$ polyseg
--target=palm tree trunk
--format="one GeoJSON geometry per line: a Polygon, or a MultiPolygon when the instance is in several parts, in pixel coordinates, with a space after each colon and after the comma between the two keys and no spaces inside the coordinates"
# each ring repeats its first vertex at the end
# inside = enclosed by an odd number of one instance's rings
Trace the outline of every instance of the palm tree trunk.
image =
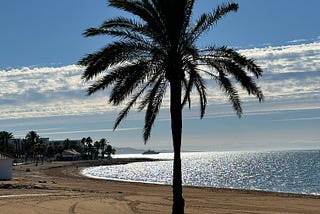
{"type": "Polygon", "coordinates": [[[182,184],[181,161],[181,154],[180,156],[181,148],[182,124],[182,117],[181,94],[181,83],[178,78],[171,81],[170,84],[170,102],[171,124],[172,136],[174,152],[173,176],[173,201],[172,214],[184,214],[184,200],[182,194],[182,184]]]}

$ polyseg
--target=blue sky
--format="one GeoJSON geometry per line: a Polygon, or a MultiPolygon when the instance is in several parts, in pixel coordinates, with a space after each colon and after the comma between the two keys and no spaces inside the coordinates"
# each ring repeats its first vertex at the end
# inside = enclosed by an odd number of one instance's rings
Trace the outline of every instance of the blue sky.
{"type": "MultiPolygon", "coordinates": [[[[36,130],[42,136],[52,139],[79,138],[90,136],[97,140],[104,136],[115,146],[128,146],[142,148],[171,148],[170,131],[167,109],[168,103],[164,102],[163,109],[154,127],[150,143],[144,145],[142,140],[143,114],[132,113],[118,131],[111,132],[113,121],[119,109],[107,104],[107,93],[103,92],[91,97],[85,96],[86,85],[80,78],[82,69],[74,65],[81,57],[104,46],[111,39],[102,37],[94,38],[84,38],[81,34],[86,28],[100,25],[105,19],[124,14],[108,7],[105,0],[88,1],[84,0],[53,1],[33,0],[26,1],[10,0],[2,0],[0,4],[0,23],[2,27],[0,45],[0,130],[10,131],[17,137],[24,137],[27,131],[36,130]]],[[[233,47],[245,55],[256,59],[257,63],[264,69],[265,75],[259,82],[266,96],[266,101],[260,104],[243,93],[245,115],[239,120],[232,111],[231,107],[219,90],[208,82],[209,105],[206,118],[200,121],[196,104],[191,111],[185,110],[183,137],[183,148],[189,150],[252,150],[301,149],[320,148],[320,85],[320,41],[319,14],[320,0],[275,0],[265,1],[239,0],[239,12],[231,13],[220,21],[217,26],[199,42],[199,46],[209,44],[221,44],[233,47]]],[[[197,1],[195,8],[195,17],[203,11],[207,11],[223,1],[203,1],[197,1]]]]}
{"type": "MultiPolygon", "coordinates": [[[[119,11],[107,7],[106,0],[96,0],[92,1],[84,0],[52,1],[30,0],[26,1],[16,0],[1,0],[0,5],[0,25],[2,29],[0,45],[1,51],[0,55],[1,61],[0,68],[4,69],[12,67],[31,66],[57,66],[74,64],[85,54],[102,47],[108,40],[104,38],[84,38],[80,35],[86,28],[100,25],[104,19],[118,15],[119,11]]],[[[240,8],[237,13],[231,13],[222,20],[213,31],[204,38],[202,42],[206,41],[243,48],[262,46],[266,44],[277,45],[283,45],[289,41],[303,39],[315,39],[320,35],[319,22],[319,12],[320,2],[316,0],[305,1],[301,0],[271,0],[267,1],[261,0],[238,0],[240,8]]],[[[207,11],[223,1],[203,1],[196,2],[195,17],[202,11],[207,11]]]]}

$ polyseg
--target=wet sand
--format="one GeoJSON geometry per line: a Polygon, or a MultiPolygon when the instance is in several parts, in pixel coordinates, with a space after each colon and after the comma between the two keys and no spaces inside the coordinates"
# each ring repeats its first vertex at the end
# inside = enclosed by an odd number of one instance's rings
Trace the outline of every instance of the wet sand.
{"type": "MultiPolygon", "coordinates": [[[[13,179],[9,181],[0,181],[0,213],[9,213],[13,214],[46,213],[50,214],[67,213],[120,213],[171,213],[172,199],[172,195],[171,186],[123,182],[95,179],[82,176],[79,172],[84,167],[106,164],[105,162],[97,161],[89,162],[58,162],[41,164],[36,167],[34,163],[26,165],[15,166],[13,172],[13,179]]],[[[248,191],[208,188],[184,187],[184,197],[186,201],[185,213],[194,213],[198,214],[207,213],[270,213],[320,213],[320,196],[310,196],[291,194],[285,194],[255,191],[248,191]]],[[[118,160],[114,159],[114,163],[125,163],[138,160],[124,159],[118,160]]]]}

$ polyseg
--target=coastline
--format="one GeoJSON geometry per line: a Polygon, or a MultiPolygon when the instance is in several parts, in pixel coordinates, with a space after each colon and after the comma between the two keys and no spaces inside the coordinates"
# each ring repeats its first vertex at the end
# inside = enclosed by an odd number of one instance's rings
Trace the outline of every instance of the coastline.
{"type": "MultiPolygon", "coordinates": [[[[151,159],[143,158],[123,158],[121,159],[114,159],[113,162],[102,161],[57,162],[41,164],[37,166],[33,164],[15,166],[13,172],[13,179],[9,181],[0,181],[0,207],[3,212],[7,211],[11,213],[31,213],[35,212],[42,213],[105,213],[107,209],[112,213],[170,213],[172,202],[172,191],[170,186],[163,185],[118,181],[92,178],[81,175],[80,170],[87,167],[109,164],[122,164],[139,161],[151,161],[151,159]]],[[[320,213],[320,196],[247,190],[223,189],[184,186],[183,190],[186,203],[185,213],[320,213]]]]}

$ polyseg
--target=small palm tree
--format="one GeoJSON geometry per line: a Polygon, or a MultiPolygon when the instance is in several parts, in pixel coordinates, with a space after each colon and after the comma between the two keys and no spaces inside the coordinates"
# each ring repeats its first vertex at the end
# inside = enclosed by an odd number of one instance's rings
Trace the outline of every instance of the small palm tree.
{"type": "Polygon", "coordinates": [[[107,155],[108,159],[111,159],[111,154],[113,154],[114,155],[116,151],[109,143],[106,147],[106,150],[105,151],[107,155]]]}
{"type": "Polygon", "coordinates": [[[63,143],[63,149],[66,150],[71,149],[71,141],[67,138],[66,138],[63,143]]]}
{"type": "Polygon", "coordinates": [[[91,160],[93,156],[92,156],[94,152],[94,148],[92,142],[93,144],[93,141],[91,137],[89,137],[91,136],[87,137],[85,141],[87,149],[88,154],[86,155],[88,155],[91,160]]]}
{"type": "Polygon", "coordinates": [[[87,155],[87,150],[86,139],[84,136],[81,140],[82,150],[81,148],[82,154],[83,155],[87,155]]]}
{"type": "Polygon", "coordinates": [[[13,134],[9,132],[5,131],[1,131],[0,134],[0,152],[7,153],[9,150],[9,140],[13,138],[13,134]]]}
{"type": "MultiPolygon", "coordinates": [[[[36,131],[31,131],[26,134],[25,141],[26,156],[26,161],[31,154],[32,154],[34,159],[36,145],[38,144],[40,140],[40,136],[38,135],[36,131]]],[[[34,160],[35,162],[35,159],[34,160]]]]}
{"type": "Polygon", "coordinates": [[[99,142],[100,146],[101,154],[101,158],[104,159],[105,151],[105,146],[106,146],[108,142],[105,138],[101,138],[99,142]]]}
{"type": "Polygon", "coordinates": [[[204,116],[207,103],[206,83],[205,78],[209,77],[215,81],[226,94],[239,117],[242,113],[240,97],[236,88],[233,84],[238,82],[242,88],[262,102],[263,96],[262,92],[252,78],[259,78],[262,74],[262,70],[256,65],[252,59],[248,59],[229,47],[210,46],[201,49],[196,45],[199,38],[220,20],[226,13],[238,10],[238,4],[234,3],[223,4],[211,12],[202,14],[195,22],[191,21],[194,0],[109,0],[109,6],[114,7],[132,14],[139,18],[138,20],[124,17],[118,17],[107,20],[98,28],[90,28],[85,31],[84,36],[108,35],[120,39],[114,40],[95,53],[89,54],[79,61],[80,65],[85,67],[83,79],[88,81],[100,76],[88,89],[88,94],[92,96],[96,91],[111,88],[109,102],[114,105],[119,105],[128,100],[115,122],[114,129],[116,129],[120,123],[127,115],[131,108],[137,104],[140,111],[146,109],[144,130],[143,135],[145,143],[148,141],[152,127],[160,108],[168,87],[170,88],[170,106],[171,124],[174,154],[173,179],[173,213],[184,213],[184,200],[182,194],[181,157],[182,110],[186,103],[191,107],[191,94],[194,88],[200,99],[200,118],[204,116]]]}

